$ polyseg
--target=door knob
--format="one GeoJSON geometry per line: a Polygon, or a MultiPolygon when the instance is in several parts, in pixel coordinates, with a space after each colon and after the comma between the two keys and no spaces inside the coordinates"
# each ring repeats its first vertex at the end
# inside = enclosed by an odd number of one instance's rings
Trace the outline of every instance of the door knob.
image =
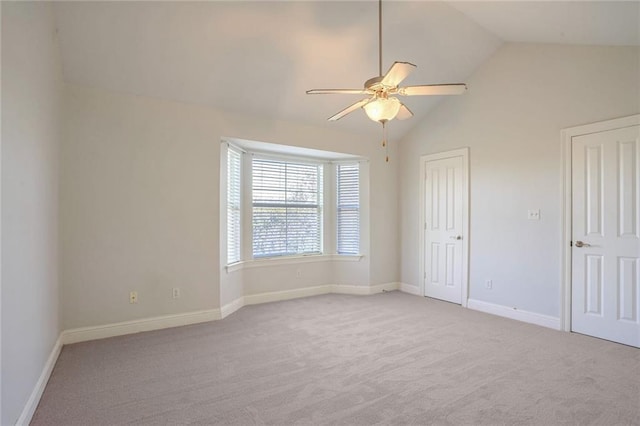
{"type": "Polygon", "coordinates": [[[585,243],[581,241],[576,241],[575,244],[575,246],[579,248],[584,247],[590,247],[591,245],[587,243],[585,243]]]}
{"type": "Polygon", "coordinates": [[[462,240],[462,236],[460,235],[456,235],[458,236],[451,236],[448,238],[458,240],[462,240]]]}

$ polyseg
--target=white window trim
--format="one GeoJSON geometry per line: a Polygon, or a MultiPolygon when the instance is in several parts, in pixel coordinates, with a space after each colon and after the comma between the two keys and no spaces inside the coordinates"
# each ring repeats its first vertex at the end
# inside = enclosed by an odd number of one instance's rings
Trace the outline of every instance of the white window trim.
{"type": "MultiPolygon", "coordinates": [[[[245,148],[240,140],[225,138],[222,143],[232,146],[242,152],[241,177],[242,186],[241,195],[241,260],[230,264],[226,264],[225,268],[228,273],[248,268],[332,261],[358,262],[368,255],[365,249],[369,243],[368,229],[369,215],[369,188],[368,184],[369,170],[369,162],[366,158],[350,156],[338,159],[327,159],[301,155],[288,155],[284,153],[259,150],[253,150],[245,148]],[[252,209],[245,206],[252,206],[252,186],[247,183],[252,181],[251,176],[252,156],[284,161],[304,162],[310,164],[320,164],[324,165],[323,176],[324,193],[323,198],[324,202],[322,207],[323,213],[322,247],[323,253],[319,254],[297,255],[257,258],[253,258],[253,244],[252,209]],[[337,205],[336,194],[336,164],[357,162],[360,166],[360,254],[337,254],[336,209],[337,205]]],[[[226,212],[226,186],[224,190],[225,214],[226,212]]],[[[226,256],[226,234],[224,242],[226,256]]],[[[226,227],[226,214],[224,226],[226,227]]]]}
{"type": "Polygon", "coordinates": [[[282,256],[278,257],[254,259],[236,262],[232,264],[226,265],[227,272],[234,272],[239,270],[257,268],[268,266],[275,266],[295,264],[301,264],[332,261],[349,262],[360,262],[365,256],[361,254],[357,255],[320,254],[312,254],[314,255],[295,256],[282,256]]]}

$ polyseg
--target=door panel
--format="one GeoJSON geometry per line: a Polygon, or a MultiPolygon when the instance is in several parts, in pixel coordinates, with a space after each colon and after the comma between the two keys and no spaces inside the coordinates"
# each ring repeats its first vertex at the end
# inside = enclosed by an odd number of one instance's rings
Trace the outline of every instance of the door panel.
{"type": "Polygon", "coordinates": [[[578,332],[626,344],[640,347],[640,275],[638,271],[640,263],[639,173],[640,157],[640,126],[636,126],[573,137],[572,143],[572,331],[578,332]]]}
{"type": "Polygon", "coordinates": [[[424,261],[425,269],[424,283],[425,295],[460,304],[462,297],[462,282],[463,258],[462,254],[463,204],[463,158],[460,156],[429,161],[426,163],[425,172],[425,233],[424,237],[425,245],[425,257],[424,261]]]}
{"type": "Polygon", "coordinates": [[[456,261],[455,254],[455,245],[451,243],[446,243],[446,265],[445,286],[455,286],[455,271],[456,267],[455,262],[456,261]]]}
{"type": "Polygon", "coordinates": [[[585,166],[586,176],[586,185],[585,190],[587,211],[585,235],[594,236],[602,236],[602,224],[603,218],[602,209],[603,205],[602,198],[602,146],[596,146],[594,147],[586,147],[586,162],[585,166]]]}
{"type": "Polygon", "coordinates": [[[624,237],[635,238],[639,237],[638,231],[639,213],[637,196],[637,189],[639,178],[637,165],[634,160],[638,158],[638,142],[626,141],[618,143],[618,169],[619,207],[618,212],[619,236],[624,237]]]}
{"type": "Polygon", "coordinates": [[[639,260],[636,258],[623,258],[619,258],[619,287],[618,292],[620,299],[618,304],[619,308],[618,313],[618,319],[633,322],[638,322],[638,304],[637,302],[639,277],[638,276],[638,268],[639,260]]]}
{"type": "Polygon", "coordinates": [[[587,275],[585,279],[585,313],[593,315],[601,315],[602,313],[602,264],[602,256],[596,255],[586,255],[586,263],[587,275]]]}

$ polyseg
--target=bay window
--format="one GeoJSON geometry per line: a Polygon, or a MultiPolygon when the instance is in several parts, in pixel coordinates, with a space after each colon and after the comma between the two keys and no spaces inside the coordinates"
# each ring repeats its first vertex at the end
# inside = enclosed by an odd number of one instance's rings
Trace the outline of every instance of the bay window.
{"type": "MultiPolygon", "coordinates": [[[[268,145],[277,147],[278,152],[252,151],[249,147],[227,144],[226,224],[227,265],[238,264],[246,261],[315,255],[360,256],[361,190],[361,159],[344,154],[326,153],[320,157],[281,154],[284,146],[260,143],[260,147],[268,145]],[[335,154],[344,158],[326,159],[327,154],[335,154]]],[[[321,152],[297,148],[295,152],[306,151],[313,153],[321,152]]]]}

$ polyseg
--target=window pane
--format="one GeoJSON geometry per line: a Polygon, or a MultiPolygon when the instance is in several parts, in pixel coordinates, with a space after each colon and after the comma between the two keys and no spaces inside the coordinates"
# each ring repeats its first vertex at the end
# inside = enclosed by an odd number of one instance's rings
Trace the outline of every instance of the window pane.
{"type": "Polygon", "coordinates": [[[359,165],[356,163],[352,164],[339,164],[337,167],[337,250],[338,254],[359,254],[359,242],[360,238],[359,227],[359,165]]]}
{"type": "Polygon", "coordinates": [[[227,157],[227,262],[228,264],[240,261],[240,223],[241,213],[240,209],[241,189],[241,152],[229,146],[227,157]]]}
{"type": "Polygon", "coordinates": [[[253,214],[253,257],[268,257],[321,252],[322,168],[318,165],[254,158],[252,162],[253,214]]]}

